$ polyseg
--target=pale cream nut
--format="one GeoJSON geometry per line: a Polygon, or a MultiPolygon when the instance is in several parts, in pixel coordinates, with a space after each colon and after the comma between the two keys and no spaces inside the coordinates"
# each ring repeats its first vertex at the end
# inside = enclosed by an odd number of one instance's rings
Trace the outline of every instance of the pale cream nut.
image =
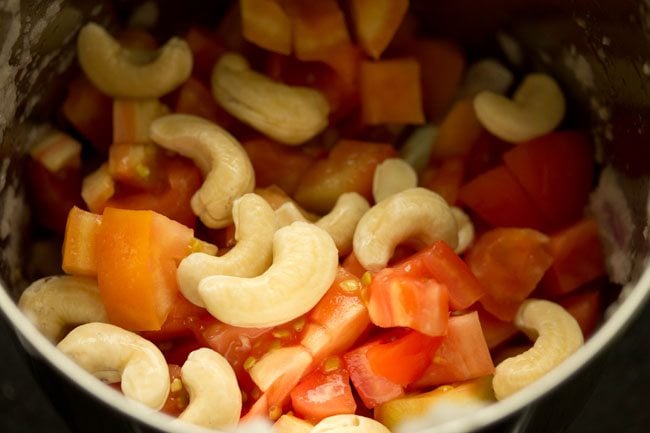
{"type": "MultiPolygon", "coordinates": [[[[333,209],[317,221],[314,224],[328,232],[334,241],[340,256],[345,256],[352,250],[352,240],[356,226],[363,215],[370,209],[370,205],[364,197],[355,192],[348,192],[340,195],[333,209]]],[[[275,211],[276,219],[279,227],[283,227],[297,221],[309,222],[293,202],[286,202],[275,211]]]]}
{"type": "Polygon", "coordinates": [[[249,64],[243,56],[230,52],[221,56],[213,71],[211,82],[213,96],[226,111],[240,120],[279,142],[290,145],[299,145],[310,139],[325,129],[328,124],[329,106],[327,101],[321,93],[312,88],[292,86],[277,82],[262,74],[251,69],[249,64]]]}
{"type": "Polygon", "coordinates": [[[396,193],[409,189],[417,187],[418,180],[416,171],[409,163],[402,159],[398,158],[389,158],[378,164],[374,172],[373,179],[372,190],[375,203],[377,203],[396,193]]]}
{"type": "Polygon", "coordinates": [[[423,188],[412,188],[391,196],[373,206],[360,220],[355,231],[353,241],[353,248],[355,255],[364,268],[371,271],[377,271],[382,269],[386,266],[393,254],[395,247],[402,243],[407,243],[417,248],[422,248],[438,240],[443,240],[454,250],[458,244],[458,230],[455,218],[449,206],[444,199],[433,191],[423,188]]]}
{"type": "Polygon", "coordinates": [[[107,322],[107,315],[99,294],[99,290],[95,279],[82,277],[61,275],[42,278],[34,282],[26,288],[19,299],[18,306],[27,317],[45,337],[54,343],[58,342],[72,326],[93,322],[107,322]]]}
{"type": "Polygon", "coordinates": [[[322,229],[312,224],[303,222],[296,222],[275,232],[273,243],[273,264],[260,276],[252,278],[245,278],[229,276],[212,276],[203,279],[199,286],[199,293],[210,313],[219,320],[230,325],[246,327],[269,327],[284,323],[296,318],[313,308],[327,291],[334,280],[338,263],[338,252],[330,235],[322,229]]]}
{"type": "Polygon", "coordinates": [[[113,97],[122,98],[157,98],[170,92],[189,78],[192,69],[193,59],[190,48],[184,40],[174,37],[156,51],[139,51],[126,49],[102,27],[95,23],[89,23],[82,28],[78,36],[77,45],[78,60],[87,77],[103,92],[113,97]]]}
{"type": "Polygon", "coordinates": [[[134,333],[110,324],[98,323],[90,323],[79,326],[72,331],[56,346],[82,368],[97,377],[108,383],[121,382],[121,388],[124,395],[129,398],[157,410],[163,407],[169,393],[170,381],[167,361],[156,345],[142,337],[134,333]]]}
{"type": "Polygon", "coordinates": [[[181,379],[189,395],[189,406],[179,415],[178,419],[190,423],[214,429],[220,429],[231,430],[236,426],[241,415],[242,403],[242,396],[234,370],[227,360],[221,355],[215,351],[207,348],[201,348],[190,353],[181,370],[181,379]]]}
{"type": "Polygon", "coordinates": [[[546,300],[534,299],[527,299],[519,308],[514,323],[534,341],[533,347],[519,355],[505,360],[496,366],[493,382],[493,386],[496,398],[501,400],[517,392],[543,376],[561,363],[584,344],[584,339],[580,328],[574,317],[558,304],[546,300]]]}
{"type": "Polygon", "coordinates": [[[389,429],[382,424],[375,420],[367,417],[351,414],[342,414],[327,417],[320,421],[312,428],[311,433],[391,433],[389,429]]]}
{"type": "Polygon", "coordinates": [[[456,221],[458,229],[458,244],[455,249],[456,254],[461,254],[465,252],[473,242],[475,237],[475,228],[470,218],[463,210],[453,205],[450,209],[456,221]]]}
{"type": "Polygon", "coordinates": [[[553,78],[545,74],[528,74],[514,94],[512,100],[504,96],[488,91],[481,92],[474,98],[474,106],[477,117],[480,122],[487,130],[503,140],[514,143],[520,143],[543,135],[552,131],[561,123],[565,113],[565,99],[561,89],[553,78]]]}
{"type": "Polygon", "coordinates": [[[272,254],[273,236],[276,230],[275,213],[269,204],[261,197],[253,193],[248,193],[235,200],[232,209],[236,243],[227,253],[218,257],[203,253],[193,253],[182,260],[177,270],[177,279],[181,293],[193,304],[206,307],[198,292],[199,285],[203,278],[214,275],[227,275],[241,277],[255,277],[264,272],[272,264],[272,254]]]}
{"type": "Polygon", "coordinates": [[[162,147],[178,153],[193,160],[204,175],[204,183],[191,199],[192,209],[205,225],[211,228],[222,228],[232,223],[232,207],[235,200],[245,194],[253,191],[255,184],[254,170],[246,152],[237,140],[225,130],[211,122],[196,116],[181,114],[171,114],[157,119],[152,122],[150,130],[151,139],[162,147]]]}

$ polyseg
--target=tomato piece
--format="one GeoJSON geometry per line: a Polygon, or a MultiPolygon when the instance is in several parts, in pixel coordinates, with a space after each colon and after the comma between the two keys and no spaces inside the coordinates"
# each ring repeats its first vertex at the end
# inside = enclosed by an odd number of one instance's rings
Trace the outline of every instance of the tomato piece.
{"type": "Polygon", "coordinates": [[[165,321],[159,330],[151,331],[144,331],[139,334],[151,341],[158,342],[168,341],[180,337],[195,336],[195,329],[199,326],[207,319],[211,317],[206,309],[195,305],[188,301],[181,293],[177,293],[165,321]]]}
{"type": "Polygon", "coordinates": [[[550,297],[555,297],[566,294],[599,277],[606,274],[604,255],[596,221],[590,217],[580,221],[565,229],[550,236],[549,249],[554,259],[553,263],[544,276],[542,283],[543,294],[550,297]]]}
{"type": "Polygon", "coordinates": [[[513,147],[513,145],[498,138],[484,130],[473,144],[468,154],[464,156],[465,164],[465,180],[468,181],[489,170],[502,164],[502,157],[505,152],[513,147]]]}
{"type": "Polygon", "coordinates": [[[546,271],[551,266],[553,259],[549,249],[549,238],[542,233],[531,229],[521,228],[497,228],[484,233],[477,240],[466,256],[466,260],[473,273],[482,284],[486,293],[479,301],[486,310],[498,318],[505,321],[512,321],[521,302],[528,297],[536,287],[546,271]]]}
{"type": "Polygon", "coordinates": [[[161,164],[163,152],[160,147],[152,143],[123,143],[114,143],[109,147],[108,172],[113,180],[120,182],[138,189],[143,189],[154,190],[163,188],[166,180],[163,165],[161,164]]]}
{"type": "Polygon", "coordinates": [[[191,161],[178,157],[174,157],[163,162],[164,171],[167,176],[168,187],[161,191],[140,191],[123,188],[107,201],[105,206],[123,209],[144,210],[151,210],[164,215],[189,227],[195,227],[196,217],[191,207],[190,202],[192,196],[198,190],[202,183],[202,177],[200,171],[191,161]]]}
{"type": "Polygon", "coordinates": [[[553,227],[560,227],[579,219],[583,212],[591,189],[593,177],[593,150],[585,135],[581,133],[564,131],[551,133],[527,142],[518,144],[503,155],[505,164],[553,227]]]}
{"type": "Polygon", "coordinates": [[[346,367],[354,387],[365,406],[370,409],[395,398],[404,395],[405,392],[402,386],[374,372],[367,357],[367,353],[375,342],[371,342],[366,344],[346,353],[343,357],[346,367]]]}
{"type": "MultiPolygon", "coordinates": [[[[172,387],[164,404],[161,410],[162,412],[172,416],[177,417],[186,409],[189,403],[189,395],[186,389],[182,386],[180,387],[172,387]]],[[[167,366],[169,367],[170,383],[180,383],[181,373],[181,366],[177,364],[171,363],[167,366]]]]}
{"type": "Polygon", "coordinates": [[[97,272],[96,243],[102,219],[101,215],[85,211],[75,206],[69,212],[64,235],[62,267],[63,271],[69,274],[75,275],[92,277],[96,276],[97,272]]]}
{"type": "Polygon", "coordinates": [[[477,312],[472,312],[464,315],[450,317],[447,335],[443,337],[438,349],[433,357],[432,362],[413,387],[417,389],[468,380],[488,375],[494,373],[494,366],[483,334],[477,312]]]}
{"type": "Polygon", "coordinates": [[[413,382],[420,377],[430,364],[434,354],[442,341],[442,337],[431,337],[416,331],[407,331],[405,334],[394,339],[371,346],[367,353],[368,360],[373,371],[395,383],[405,386],[413,382]]]}
{"type": "Polygon", "coordinates": [[[444,198],[448,204],[453,205],[456,203],[457,199],[463,180],[465,168],[463,159],[460,157],[452,157],[444,160],[435,166],[428,166],[420,177],[420,183],[422,186],[432,190],[444,198]]]}
{"type": "Polygon", "coordinates": [[[409,3],[408,0],[352,0],[350,4],[352,16],[357,38],[359,43],[367,54],[375,59],[379,58],[382,52],[386,49],[399,27],[407,12],[409,3]]]}
{"type": "Polygon", "coordinates": [[[595,289],[573,293],[559,300],[558,303],[568,311],[577,321],[583,333],[585,339],[592,335],[600,322],[602,315],[602,285],[597,285],[595,289]]]}
{"type": "Polygon", "coordinates": [[[395,266],[416,278],[425,277],[432,278],[447,288],[450,310],[463,310],[473,304],[485,293],[485,289],[464,261],[443,241],[439,239],[430,246],[418,252],[395,266]]]}
{"type": "Polygon", "coordinates": [[[379,327],[409,327],[427,335],[434,336],[445,335],[449,313],[447,288],[433,279],[427,278],[415,277],[400,269],[390,268],[385,268],[374,276],[368,290],[368,311],[372,322],[379,327]]]}
{"type": "Polygon", "coordinates": [[[414,58],[397,59],[377,61],[373,62],[367,61],[361,61],[360,78],[360,88],[362,112],[362,117],[365,124],[372,125],[387,123],[414,124],[422,124],[425,120],[422,107],[422,93],[420,81],[420,66],[414,58]]]}
{"type": "Polygon", "coordinates": [[[185,35],[185,40],[188,44],[193,55],[193,63],[192,74],[204,83],[209,84],[212,70],[219,57],[226,49],[223,42],[215,33],[203,28],[196,26],[191,26],[185,35]]]}
{"type": "Polygon", "coordinates": [[[467,155],[484,130],[475,113],[473,103],[473,98],[465,98],[454,103],[440,125],[432,150],[431,156],[435,159],[442,159],[467,155]]]}
{"type": "Polygon", "coordinates": [[[367,271],[361,264],[354,253],[355,252],[351,252],[344,260],[342,264],[343,268],[347,270],[350,273],[358,278],[362,278],[362,277],[367,271]]]}
{"type": "Polygon", "coordinates": [[[183,84],[178,91],[178,96],[173,110],[177,113],[182,113],[194,115],[204,118],[213,122],[225,129],[229,129],[235,124],[236,120],[219,105],[215,100],[209,88],[196,78],[190,76],[183,84]]]}
{"type": "Polygon", "coordinates": [[[156,212],[105,208],[103,215],[96,246],[97,264],[97,277],[100,294],[110,322],[125,329],[137,331],[160,329],[173,305],[178,289],[176,279],[176,268],[181,259],[187,255],[193,235],[193,230],[156,212]]]}
{"type": "Polygon", "coordinates": [[[329,371],[325,368],[320,368],[305,376],[290,393],[292,408],[298,415],[311,422],[315,423],[326,417],[341,414],[354,414],[356,409],[356,403],[351,389],[349,375],[345,369],[339,368],[329,371]]]}
{"type": "Polygon", "coordinates": [[[370,201],[372,197],[372,183],[375,167],[385,159],[396,156],[396,150],[389,144],[342,139],[334,147],[326,159],[317,161],[305,172],[294,195],[295,200],[310,211],[324,214],[331,210],[339,196],[346,192],[358,192],[370,201]]]}
{"type": "Polygon", "coordinates": [[[273,0],[241,0],[240,3],[242,22],[242,32],[245,39],[267,50],[287,55],[291,53],[292,49],[292,45],[291,22],[288,15],[277,1],[273,0]]]}
{"type": "Polygon", "coordinates": [[[314,161],[314,157],[306,153],[300,148],[295,148],[286,146],[265,138],[258,138],[241,143],[248,155],[254,168],[256,185],[258,187],[265,187],[273,185],[277,185],[290,196],[294,193],[303,174],[314,161]]]}
{"type": "Polygon", "coordinates": [[[478,314],[482,329],[488,348],[491,350],[512,338],[514,336],[519,332],[518,328],[510,321],[504,321],[499,319],[485,310],[480,304],[475,307],[478,314]]]}
{"type": "Polygon", "coordinates": [[[485,221],[493,226],[500,227],[528,227],[540,230],[546,226],[546,220],[540,211],[532,201],[524,189],[510,171],[502,164],[476,177],[461,187],[459,194],[459,201],[467,206],[485,221]]]}
{"type": "Polygon", "coordinates": [[[79,167],[68,167],[53,173],[36,161],[29,159],[28,168],[29,174],[28,178],[29,182],[28,187],[31,209],[39,225],[60,233],[64,232],[68,215],[73,206],[84,207],[81,197],[81,173],[79,167]]]}

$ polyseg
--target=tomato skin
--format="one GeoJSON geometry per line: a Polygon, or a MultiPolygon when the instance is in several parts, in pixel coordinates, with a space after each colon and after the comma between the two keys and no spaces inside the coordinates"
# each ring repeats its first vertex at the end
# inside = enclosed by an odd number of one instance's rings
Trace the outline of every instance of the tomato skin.
{"type": "Polygon", "coordinates": [[[485,341],[477,312],[472,312],[464,315],[450,317],[447,336],[443,337],[438,349],[434,354],[432,362],[419,380],[415,382],[412,388],[417,389],[468,380],[488,375],[494,373],[494,367],[489,350],[485,341]]]}
{"type": "Polygon", "coordinates": [[[547,269],[551,266],[553,259],[548,247],[549,239],[546,235],[535,230],[524,228],[497,228],[484,233],[477,239],[474,245],[466,255],[466,260],[471,270],[484,287],[486,292],[479,301],[486,310],[503,321],[512,321],[521,302],[528,297],[537,286],[547,269]]]}
{"type": "Polygon", "coordinates": [[[403,335],[371,346],[367,352],[367,357],[371,367],[374,372],[400,385],[405,386],[417,380],[430,364],[435,352],[442,341],[442,337],[430,337],[416,331],[408,331],[403,335]]]}
{"type": "Polygon", "coordinates": [[[468,266],[444,241],[440,240],[435,242],[429,247],[420,251],[395,266],[413,277],[429,277],[444,285],[447,288],[450,310],[462,310],[468,308],[484,295],[485,290],[468,266]]]}
{"type": "Polygon", "coordinates": [[[528,142],[518,144],[502,156],[505,164],[553,227],[560,227],[577,220],[582,215],[591,190],[593,174],[593,151],[589,142],[584,134],[572,131],[552,132],[528,142]]]}
{"type": "Polygon", "coordinates": [[[340,369],[330,372],[325,372],[321,369],[317,369],[304,378],[300,382],[290,393],[293,410],[300,416],[309,421],[315,423],[326,417],[341,414],[353,414],[356,410],[356,403],[351,389],[349,375],[345,369],[340,369]]]}
{"type": "Polygon", "coordinates": [[[368,310],[371,320],[375,325],[386,328],[391,327],[409,327],[430,336],[437,336],[442,335],[446,332],[449,310],[447,288],[433,279],[417,278],[410,275],[399,269],[391,268],[385,268],[374,276],[368,290],[368,310]]]}

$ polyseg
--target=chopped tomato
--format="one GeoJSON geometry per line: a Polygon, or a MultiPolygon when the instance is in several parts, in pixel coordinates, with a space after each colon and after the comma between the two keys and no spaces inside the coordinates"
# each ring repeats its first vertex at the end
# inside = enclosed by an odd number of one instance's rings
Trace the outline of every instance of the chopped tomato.
{"type": "Polygon", "coordinates": [[[277,0],[241,0],[240,2],[242,25],[242,32],[245,39],[267,50],[287,55],[291,53],[292,49],[292,41],[291,22],[288,16],[277,0]]]}
{"type": "Polygon", "coordinates": [[[473,273],[482,284],[486,293],[479,301],[484,308],[498,318],[505,321],[511,321],[514,317],[521,302],[529,296],[535,288],[553,261],[549,248],[549,238],[542,233],[531,229],[521,228],[497,228],[482,234],[477,240],[466,256],[466,260],[473,273]]]}
{"type": "Polygon", "coordinates": [[[367,54],[377,60],[389,44],[398,29],[408,10],[408,0],[353,0],[350,2],[352,18],[359,43],[367,54]]]}
{"type": "Polygon", "coordinates": [[[408,274],[418,278],[426,277],[431,278],[444,285],[447,289],[449,300],[449,305],[452,310],[462,310],[467,308],[475,302],[484,294],[485,290],[467,265],[445,242],[440,240],[435,242],[430,246],[411,256],[396,266],[408,274]]]}
{"type": "Polygon", "coordinates": [[[372,281],[368,289],[368,311],[372,322],[376,325],[382,327],[409,327],[430,336],[445,335],[449,313],[447,287],[431,278],[416,277],[398,268],[385,268],[372,277],[372,281]]]}
{"type": "Polygon", "coordinates": [[[592,186],[593,166],[593,150],[585,135],[581,133],[564,131],[551,133],[527,142],[518,144],[503,155],[504,162],[544,216],[555,227],[560,227],[575,221],[582,216],[592,186]]]}
{"type": "Polygon", "coordinates": [[[435,352],[442,341],[442,337],[431,337],[416,331],[408,331],[402,335],[391,338],[386,341],[380,341],[368,349],[367,357],[373,371],[395,383],[405,386],[418,379],[430,364],[435,352]]]}
{"type": "MultiPolygon", "coordinates": [[[[172,385],[170,392],[161,411],[172,416],[178,416],[186,409],[189,403],[189,395],[186,389],[182,386],[179,387],[172,385]]],[[[180,384],[181,372],[181,366],[176,364],[169,364],[170,384],[180,384]]]]}
{"type": "Polygon", "coordinates": [[[180,337],[190,336],[194,337],[195,330],[210,316],[206,309],[195,305],[188,301],[181,293],[177,293],[175,297],[168,315],[165,321],[159,330],[141,332],[141,335],[150,340],[156,342],[162,342],[174,339],[180,337]]]}
{"type": "Polygon", "coordinates": [[[193,67],[192,74],[204,83],[210,83],[210,78],[214,65],[218,59],[225,50],[224,44],[215,33],[203,28],[196,26],[191,26],[185,35],[185,39],[188,44],[193,55],[193,67]]]}
{"type": "Polygon", "coordinates": [[[405,392],[402,386],[374,372],[370,364],[367,354],[369,350],[375,343],[372,342],[356,348],[343,356],[344,361],[354,387],[365,406],[370,409],[405,394],[405,392]]]}
{"type": "Polygon", "coordinates": [[[420,379],[415,382],[413,388],[420,388],[447,384],[477,378],[494,373],[494,366],[483,334],[477,312],[472,312],[464,315],[450,317],[447,335],[443,339],[438,349],[434,355],[431,363],[420,379]]]}
{"type": "Polygon", "coordinates": [[[596,221],[592,217],[581,221],[550,236],[549,249],[554,259],[553,263],[546,273],[542,282],[544,296],[555,297],[568,293],[593,280],[605,274],[605,261],[596,221]]]}
{"type": "Polygon", "coordinates": [[[355,252],[351,252],[344,260],[342,265],[344,269],[345,269],[353,275],[358,278],[362,278],[366,271],[367,271],[361,264],[354,253],[355,252]]]}
{"type": "Polygon", "coordinates": [[[309,210],[323,214],[331,210],[339,196],[345,192],[357,192],[369,200],[371,199],[373,173],[376,166],[384,160],[396,155],[395,149],[389,144],[342,139],[334,147],[326,159],[315,162],[304,174],[294,195],[296,201],[309,210]]]}
{"type": "Polygon", "coordinates": [[[595,289],[573,293],[559,300],[559,304],[567,310],[577,321],[582,331],[585,338],[591,336],[597,327],[602,315],[602,285],[596,285],[595,289]]]}
{"type": "Polygon", "coordinates": [[[431,155],[433,159],[442,159],[467,155],[484,130],[475,113],[473,105],[473,98],[465,98],[454,103],[440,125],[433,147],[431,155]]]}
{"type": "MultiPolygon", "coordinates": [[[[325,366],[314,371],[305,377],[290,393],[292,408],[298,415],[311,422],[315,423],[326,417],[341,414],[354,414],[356,409],[356,403],[352,393],[348,371],[342,368],[335,368],[331,371],[325,366]]],[[[336,358],[330,361],[337,362],[336,358]]]]}
{"type": "Polygon", "coordinates": [[[512,322],[501,320],[488,312],[478,304],[476,310],[478,314],[482,329],[488,348],[491,350],[512,338],[514,336],[519,332],[518,328],[512,322]]]}
{"type": "Polygon", "coordinates": [[[525,227],[540,229],[546,226],[546,221],[543,215],[511,172],[502,164],[476,177],[461,187],[459,194],[459,201],[463,203],[485,221],[495,227],[525,227]]]}
{"type": "Polygon", "coordinates": [[[163,188],[166,180],[165,177],[164,167],[161,163],[163,153],[161,148],[152,143],[123,143],[114,143],[109,147],[108,172],[113,180],[120,182],[138,189],[154,190],[163,188]]]}
{"type": "Polygon", "coordinates": [[[479,175],[483,173],[502,164],[502,157],[505,152],[513,147],[513,145],[498,138],[484,130],[473,144],[468,154],[464,156],[465,166],[465,181],[471,180],[479,175]]]}
{"type": "Polygon", "coordinates": [[[97,277],[100,294],[110,322],[125,329],[134,331],[159,330],[166,319],[174,303],[178,290],[176,279],[176,268],[181,259],[188,254],[193,234],[191,229],[160,214],[150,211],[142,211],[105,208],[97,240],[97,277]]]}
{"type": "Polygon", "coordinates": [[[420,177],[420,185],[429,189],[435,192],[445,199],[448,204],[452,205],[456,204],[458,196],[463,180],[465,168],[463,159],[460,157],[450,157],[433,166],[427,167],[420,177]]]}
{"type": "Polygon", "coordinates": [[[100,215],[85,211],[74,206],[69,213],[66,225],[63,246],[63,254],[62,267],[63,271],[69,274],[83,276],[94,277],[97,273],[96,243],[102,218],[100,215]]]}
{"type": "Polygon", "coordinates": [[[178,95],[174,109],[175,113],[182,113],[194,115],[204,118],[213,122],[225,129],[229,129],[235,124],[236,120],[217,103],[211,93],[210,89],[199,80],[191,76],[187,81],[185,81],[178,91],[178,95]]]}

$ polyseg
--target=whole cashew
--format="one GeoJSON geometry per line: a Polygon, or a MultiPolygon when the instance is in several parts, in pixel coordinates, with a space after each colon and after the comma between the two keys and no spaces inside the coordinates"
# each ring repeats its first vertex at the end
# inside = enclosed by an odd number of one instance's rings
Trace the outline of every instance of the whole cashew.
{"type": "Polygon", "coordinates": [[[160,350],[151,342],[136,334],[113,325],[101,323],[88,323],[75,328],[59,343],[57,347],[85,370],[97,377],[109,383],[121,381],[121,389],[125,396],[157,410],[163,406],[169,393],[170,383],[168,365],[160,350]]]}
{"type": "Polygon", "coordinates": [[[222,228],[232,223],[232,208],[234,200],[254,189],[255,179],[253,167],[245,151],[238,141],[222,128],[211,122],[196,116],[181,114],[173,114],[161,117],[152,122],[150,132],[151,139],[161,146],[192,159],[203,172],[205,179],[201,187],[194,195],[191,200],[192,209],[205,225],[211,228],[222,228]]]}
{"type": "Polygon", "coordinates": [[[39,279],[26,288],[19,299],[18,306],[28,318],[44,336],[54,343],[58,342],[72,326],[92,322],[107,322],[107,315],[99,294],[99,290],[95,279],[73,276],[53,276],[39,279]]]}
{"type": "Polygon", "coordinates": [[[461,254],[467,250],[474,240],[475,236],[475,231],[474,226],[470,218],[463,210],[453,205],[450,209],[455,219],[458,229],[458,244],[455,249],[456,254],[461,254]]]}
{"type": "Polygon", "coordinates": [[[504,96],[488,91],[481,92],[474,98],[474,107],[480,123],[489,131],[498,137],[508,142],[517,143],[529,140],[552,131],[559,125],[565,115],[565,98],[560,88],[554,79],[544,74],[528,74],[515,92],[511,100],[504,96]]]}
{"type": "Polygon", "coordinates": [[[224,357],[215,351],[207,348],[201,348],[190,353],[181,370],[181,379],[188,392],[190,401],[188,407],[177,417],[181,420],[213,429],[233,429],[237,424],[241,415],[242,403],[242,396],[235,373],[232,367],[224,357]]]}
{"type": "Polygon", "coordinates": [[[389,158],[380,163],[376,168],[374,172],[372,188],[373,196],[376,203],[377,203],[394,194],[408,189],[417,187],[418,180],[417,174],[412,166],[404,160],[399,158],[389,158]]]}
{"type": "Polygon", "coordinates": [[[290,145],[301,144],[321,132],[328,124],[329,105],[324,96],[313,88],[289,86],[272,80],[268,77],[251,69],[246,59],[237,53],[225,53],[220,59],[213,70],[211,82],[213,96],[230,114],[277,141],[290,145]]]}
{"type": "MultiPolygon", "coordinates": [[[[315,225],[323,229],[330,234],[338,250],[340,256],[348,255],[352,248],[352,241],[355,229],[362,216],[368,211],[370,207],[366,199],[356,192],[341,193],[333,209],[327,214],[318,220],[315,225]]],[[[293,202],[287,202],[278,208],[275,212],[276,217],[279,227],[285,226],[297,221],[309,222],[308,221],[293,202]]]]}
{"type": "Polygon", "coordinates": [[[509,396],[520,390],[538,379],[558,365],[579,348],[584,342],[583,334],[576,320],[563,308],[559,305],[550,301],[535,299],[528,299],[522,303],[515,318],[515,325],[526,333],[535,342],[532,348],[519,355],[505,360],[496,366],[493,383],[496,398],[500,400],[509,396]]]}
{"type": "Polygon", "coordinates": [[[274,211],[264,199],[253,193],[248,193],[234,201],[232,212],[235,226],[235,238],[237,242],[235,246],[222,256],[217,257],[203,253],[193,253],[182,260],[177,270],[177,279],[181,293],[191,302],[203,308],[205,305],[199,294],[198,289],[200,283],[203,278],[213,275],[227,275],[241,277],[253,277],[259,275],[267,269],[272,263],[272,252],[273,236],[276,230],[275,217],[274,211]]]}
{"type": "Polygon", "coordinates": [[[124,98],[157,98],[171,91],[189,78],[192,68],[193,60],[191,50],[184,40],[177,38],[172,38],[163,46],[159,50],[150,52],[129,50],[123,47],[102,27],[95,23],[89,23],[81,29],[77,42],[77,52],[80,65],[90,80],[103,92],[113,97],[124,98]]]}
{"type": "Polygon", "coordinates": [[[419,248],[430,244],[437,240],[443,239],[451,248],[456,248],[458,241],[458,229],[454,216],[445,200],[433,191],[423,188],[411,188],[391,196],[376,204],[361,218],[354,233],[353,244],[354,253],[364,268],[371,271],[379,270],[385,267],[390,259],[397,245],[406,241],[419,248]]]}
{"type": "Polygon", "coordinates": [[[223,322],[236,326],[249,327],[269,327],[287,322],[309,311],[327,291],[335,277],[338,261],[337,249],[329,234],[322,229],[312,224],[301,222],[296,222],[275,232],[273,243],[273,263],[262,275],[252,278],[246,278],[227,276],[212,276],[203,279],[199,285],[199,293],[206,305],[207,310],[215,317],[223,322]]]}
{"type": "Polygon", "coordinates": [[[320,421],[312,428],[311,433],[390,433],[389,429],[379,422],[373,419],[359,415],[349,414],[342,414],[327,417],[320,421]]]}

